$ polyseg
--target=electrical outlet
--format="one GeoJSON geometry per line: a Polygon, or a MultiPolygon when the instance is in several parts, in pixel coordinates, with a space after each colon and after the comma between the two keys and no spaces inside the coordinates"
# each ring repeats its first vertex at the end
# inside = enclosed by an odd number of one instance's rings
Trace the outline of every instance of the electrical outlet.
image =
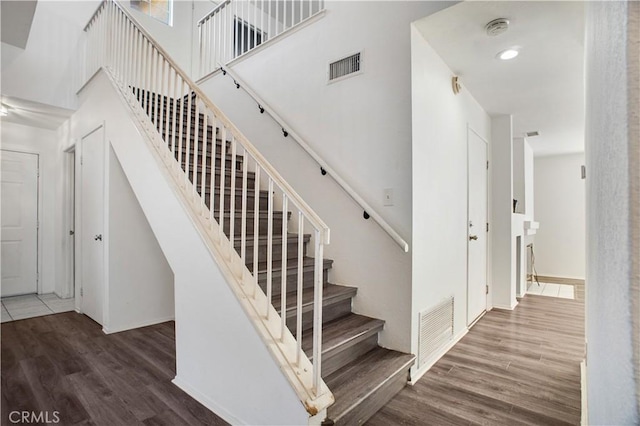
{"type": "Polygon", "coordinates": [[[394,205],[393,196],[393,189],[391,188],[385,188],[383,192],[383,205],[386,206],[392,206],[394,205]]]}

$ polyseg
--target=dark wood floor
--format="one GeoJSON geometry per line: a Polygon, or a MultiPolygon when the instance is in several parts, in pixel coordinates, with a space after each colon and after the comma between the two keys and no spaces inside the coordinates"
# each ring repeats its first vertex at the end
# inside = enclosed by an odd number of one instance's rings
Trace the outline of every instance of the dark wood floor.
{"type": "Polygon", "coordinates": [[[408,386],[367,422],[367,426],[412,425],[514,425],[519,424],[542,425],[579,425],[581,412],[580,363],[584,356],[584,301],[537,296],[525,296],[514,311],[493,310],[486,314],[457,345],[442,358],[413,386],[408,386]]]}
{"type": "Polygon", "coordinates": [[[105,336],[100,326],[84,315],[69,312],[60,314],[4,323],[1,328],[1,425],[9,425],[9,413],[13,411],[48,412],[49,420],[55,420],[54,411],[58,411],[59,425],[227,425],[223,421],[170,382],[175,377],[175,338],[173,322],[105,336]]]}
{"type": "MultiPolygon", "coordinates": [[[[539,425],[580,424],[580,362],[584,356],[584,305],[582,301],[526,295],[514,311],[493,310],[485,315],[457,345],[450,351],[414,386],[405,388],[367,423],[371,426],[408,425],[534,424],[539,425]]],[[[100,326],[85,316],[71,312],[6,323],[1,325],[1,425],[7,425],[10,411],[59,412],[61,425],[222,425],[226,423],[169,382],[175,375],[175,338],[173,322],[111,335],[103,335],[100,326]]]]}

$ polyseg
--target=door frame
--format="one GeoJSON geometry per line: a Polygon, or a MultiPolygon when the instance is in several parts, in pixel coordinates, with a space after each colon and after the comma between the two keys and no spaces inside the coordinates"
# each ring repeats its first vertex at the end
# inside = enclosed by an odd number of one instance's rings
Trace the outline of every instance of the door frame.
{"type": "Polygon", "coordinates": [[[75,255],[76,251],[76,227],[75,218],[77,217],[76,198],[76,175],[77,171],[76,164],[76,140],[72,140],[71,145],[64,150],[64,197],[63,195],[64,226],[63,237],[67,238],[68,244],[64,257],[65,273],[65,277],[64,294],[59,295],[60,297],[67,298],[75,297],[76,277],[76,272],[75,268],[76,262],[75,255]],[[68,233],[73,230],[74,236],[68,233]]]}
{"type": "Polygon", "coordinates": [[[41,232],[41,228],[43,221],[43,194],[41,176],[41,159],[42,151],[22,147],[11,143],[3,143],[0,149],[0,151],[6,151],[24,154],[36,155],[37,159],[37,232],[36,244],[37,244],[36,254],[37,282],[37,294],[43,294],[41,274],[43,254],[42,255],[43,245],[43,232],[41,232]]]}
{"type": "MultiPolygon", "coordinates": [[[[467,327],[470,328],[481,318],[486,314],[489,306],[489,295],[491,290],[489,280],[489,267],[490,263],[489,242],[489,232],[485,230],[486,237],[485,244],[486,259],[485,270],[485,281],[489,291],[485,294],[485,310],[476,318],[470,324],[469,311],[469,240],[468,236],[469,232],[469,179],[470,175],[469,171],[470,167],[469,132],[473,132],[478,138],[484,142],[486,147],[487,163],[489,160],[489,142],[481,135],[476,131],[467,122],[466,146],[467,168],[467,177],[466,181],[467,197],[466,201],[467,205],[466,226],[466,270],[467,280],[466,291],[467,301],[465,314],[467,327]]],[[[488,224],[489,218],[489,211],[490,207],[489,202],[490,198],[489,177],[489,169],[487,166],[486,181],[486,219],[488,224]]]]}
{"type": "Polygon", "coordinates": [[[90,130],[83,132],[76,145],[75,152],[76,167],[75,172],[75,227],[76,231],[75,236],[75,296],[76,312],[83,313],[82,304],[83,304],[82,285],[82,257],[83,251],[82,218],[82,179],[84,178],[82,165],[83,161],[83,145],[82,141],[89,136],[98,131],[102,130],[102,142],[104,167],[103,206],[103,219],[104,217],[102,245],[104,245],[103,256],[103,262],[102,315],[103,325],[108,323],[108,285],[109,272],[108,268],[109,262],[109,234],[108,230],[109,182],[108,184],[109,168],[108,145],[106,135],[106,124],[104,121],[99,124],[90,127],[90,130]]]}

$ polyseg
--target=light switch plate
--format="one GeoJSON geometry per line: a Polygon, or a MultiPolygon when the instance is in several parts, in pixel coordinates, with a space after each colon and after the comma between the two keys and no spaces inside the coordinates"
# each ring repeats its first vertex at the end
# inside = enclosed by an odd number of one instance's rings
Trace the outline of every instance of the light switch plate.
{"type": "Polygon", "coordinates": [[[385,188],[383,192],[383,205],[386,206],[392,206],[394,205],[393,194],[393,189],[391,188],[385,188]]]}

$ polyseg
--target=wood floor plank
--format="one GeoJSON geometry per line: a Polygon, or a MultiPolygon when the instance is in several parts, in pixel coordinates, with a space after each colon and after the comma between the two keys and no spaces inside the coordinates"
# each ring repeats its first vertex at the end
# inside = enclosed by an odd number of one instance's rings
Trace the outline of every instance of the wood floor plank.
{"type": "Polygon", "coordinates": [[[174,323],[170,322],[106,336],[99,325],[87,317],[73,312],[45,316],[1,324],[1,390],[0,425],[10,425],[9,416],[10,411],[59,412],[60,424],[89,426],[136,425],[227,425],[224,421],[171,383],[175,373],[175,334],[174,323]]]}
{"type": "Polygon", "coordinates": [[[413,386],[404,389],[368,421],[366,425],[446,425],[469,424],[506,425],[579,425],[581,415],[580,363],[584,356],[584,301],[527,295],[513,311],[495,310],[489,312],[443,357],[413,386]]]}

